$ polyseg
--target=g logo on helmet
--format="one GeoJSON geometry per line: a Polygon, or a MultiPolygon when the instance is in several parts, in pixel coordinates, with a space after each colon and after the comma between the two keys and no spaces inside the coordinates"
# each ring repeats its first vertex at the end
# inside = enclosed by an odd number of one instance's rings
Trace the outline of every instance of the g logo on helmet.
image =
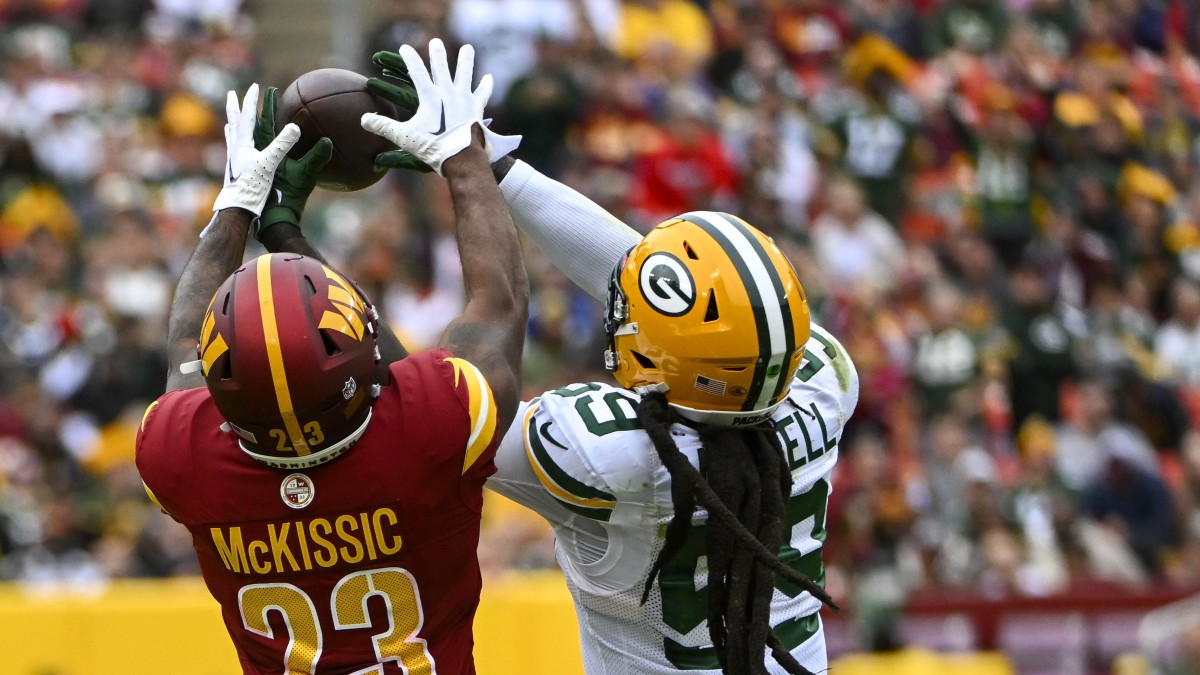
{"type": "Polygon", "coordinates": [[[667,316],[681,316],[691,311],[696,299],[695,283],[688,268],[674,255],[664,252],[655,252],[646,258],[639,272],[639,287],[642,295],[651,307],[658,312],[667,316]]]}

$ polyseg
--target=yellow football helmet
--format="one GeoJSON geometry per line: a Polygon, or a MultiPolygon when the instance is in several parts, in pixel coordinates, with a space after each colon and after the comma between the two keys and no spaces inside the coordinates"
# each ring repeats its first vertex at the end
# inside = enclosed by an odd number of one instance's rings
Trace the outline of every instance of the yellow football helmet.
{"type": "Polygon", "coordinates": [[[810,331],[810,315],[805,294],[793,267],[771,239],[741,219],[725,213],[700,211],[686,213],[661,223],[632,248],[612,272],[604,324],[610,340],[604,363],[622,386],[638,391],[663,390],[669,403],[684,417],[702,423],[735,426],[759,424],[768,418],[787,396],[791,380],[800,366],[810,331]]]}

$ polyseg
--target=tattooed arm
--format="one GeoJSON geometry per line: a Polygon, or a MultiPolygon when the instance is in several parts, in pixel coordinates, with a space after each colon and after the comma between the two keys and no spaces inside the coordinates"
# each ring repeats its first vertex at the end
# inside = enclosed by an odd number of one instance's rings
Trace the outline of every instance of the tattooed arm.
{"type": "Polygon", "coordinates": [[[197,347],[204,314],[219,286],[241,265],[253,213],[240,208],[227,208],[218,212],[183,270],[170,308],[168,328],[168,349],[169,367],[165,391],[170,391],[206,386],[201,372],[181,373],[178,366],[197,359],[197,347]]]}
{"type": "Polygon", "coordinates": [[[276,169],[300,136],[300,128],[289,122],[277,136],[264,139],[260,147],[255,146],[259,91],[258,84],[251,84],[240,104],[234,91],[228,93],[226,105],[227,123],[225,127],[227,154],[224,184],[214,203],[215,216],[201,235],[201,240],[182,273],[170,310],[168,325],[168,356],[169,368],[166,391],[205,386],[204,378],[200,372],[180,373],[180,364],[196,360],[198,341],[205,312],[220,285],[241,265],[251,221],[263,213],[276,169]]]}
{"type": "Polygon", "coordinates": [[[495,397],[499,416],[497,435],[503,434],[511,422],[520,399],[521,358],[527,317],[528,285],[515,227],[489,166],[480,128],[475,126],[470,146],[444,162],[443,170],[448,182],[455,210],[456,234],[468,301],[462,314],[448,326],[439,344],[478,367],[487,379],[495,397]]]}

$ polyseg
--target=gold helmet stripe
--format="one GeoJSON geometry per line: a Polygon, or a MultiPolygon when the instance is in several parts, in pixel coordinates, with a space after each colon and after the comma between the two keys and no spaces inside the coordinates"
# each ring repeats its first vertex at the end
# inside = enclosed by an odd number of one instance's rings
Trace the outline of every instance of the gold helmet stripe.
{"type": "Polygon", "coordinates": [[[743,410],[759,410],[773,405],[787,384],[788,364],[795,347],[794,328],[791,323],[790,303],[777,270],[757,239],[742,221],[717,212],[697,211],[684,214],[679,217],[698,226],[713,238],[724,250],[740,276],[750,301],[754,318],[760,357],[756,364],[743,410]]]}
{"type": "Polygon", "coordinates": [[[303,435],[299,421],[296,416],[290,394],[280,345],[277,321],[273,298],[273,291],[271,275],[271,255],[265,255],[257,258],[256,269],[260,310],[267,354],[278,406],[288,438],[297,454],[303,456],[310,454],[309,446],[303,435]]]}

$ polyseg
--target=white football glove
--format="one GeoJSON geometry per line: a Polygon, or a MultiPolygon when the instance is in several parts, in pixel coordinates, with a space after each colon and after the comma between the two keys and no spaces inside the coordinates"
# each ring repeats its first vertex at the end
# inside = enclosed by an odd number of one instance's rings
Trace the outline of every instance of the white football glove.
{"type": "Polygon", "coordinates": [[[426,68],[416,50],[406,44],[399,49],[418,96],[418,109],[410,120],[402,122],[374,113],[364,114],[361,120],[362,127],[369,132],[382,136],[442,174],[442,163],[468,146],[471,141],[471,127],[477,123],[484,127],[485,145],[491,162],[504,156],[517,147],[520,137],[498,135],[486,129],[482,117],[492,90],[492,76],[485,75],[476,89],[472,91],[474,51],[470,44],[460,48],[456,74],[451,77],[444,43],[435,37],[429,44],[430,69],[426,68]]]}
{"type": "Polygon", "coordinates": [[[289,123],[266,148],[259,152],[254,146],[254,130],[258,113],[259,86],[253,83],[248,89],[240,107],[235,92],[229,91],[226,105],[227,123],[224,127],[228,154],[223,188],[214,203],[213,210],[218,211],[228,208],[242,208],[260,217],[267,200],[275,171],[287,153],[300,137],[300,130],[297,125],[289,123]]]}

